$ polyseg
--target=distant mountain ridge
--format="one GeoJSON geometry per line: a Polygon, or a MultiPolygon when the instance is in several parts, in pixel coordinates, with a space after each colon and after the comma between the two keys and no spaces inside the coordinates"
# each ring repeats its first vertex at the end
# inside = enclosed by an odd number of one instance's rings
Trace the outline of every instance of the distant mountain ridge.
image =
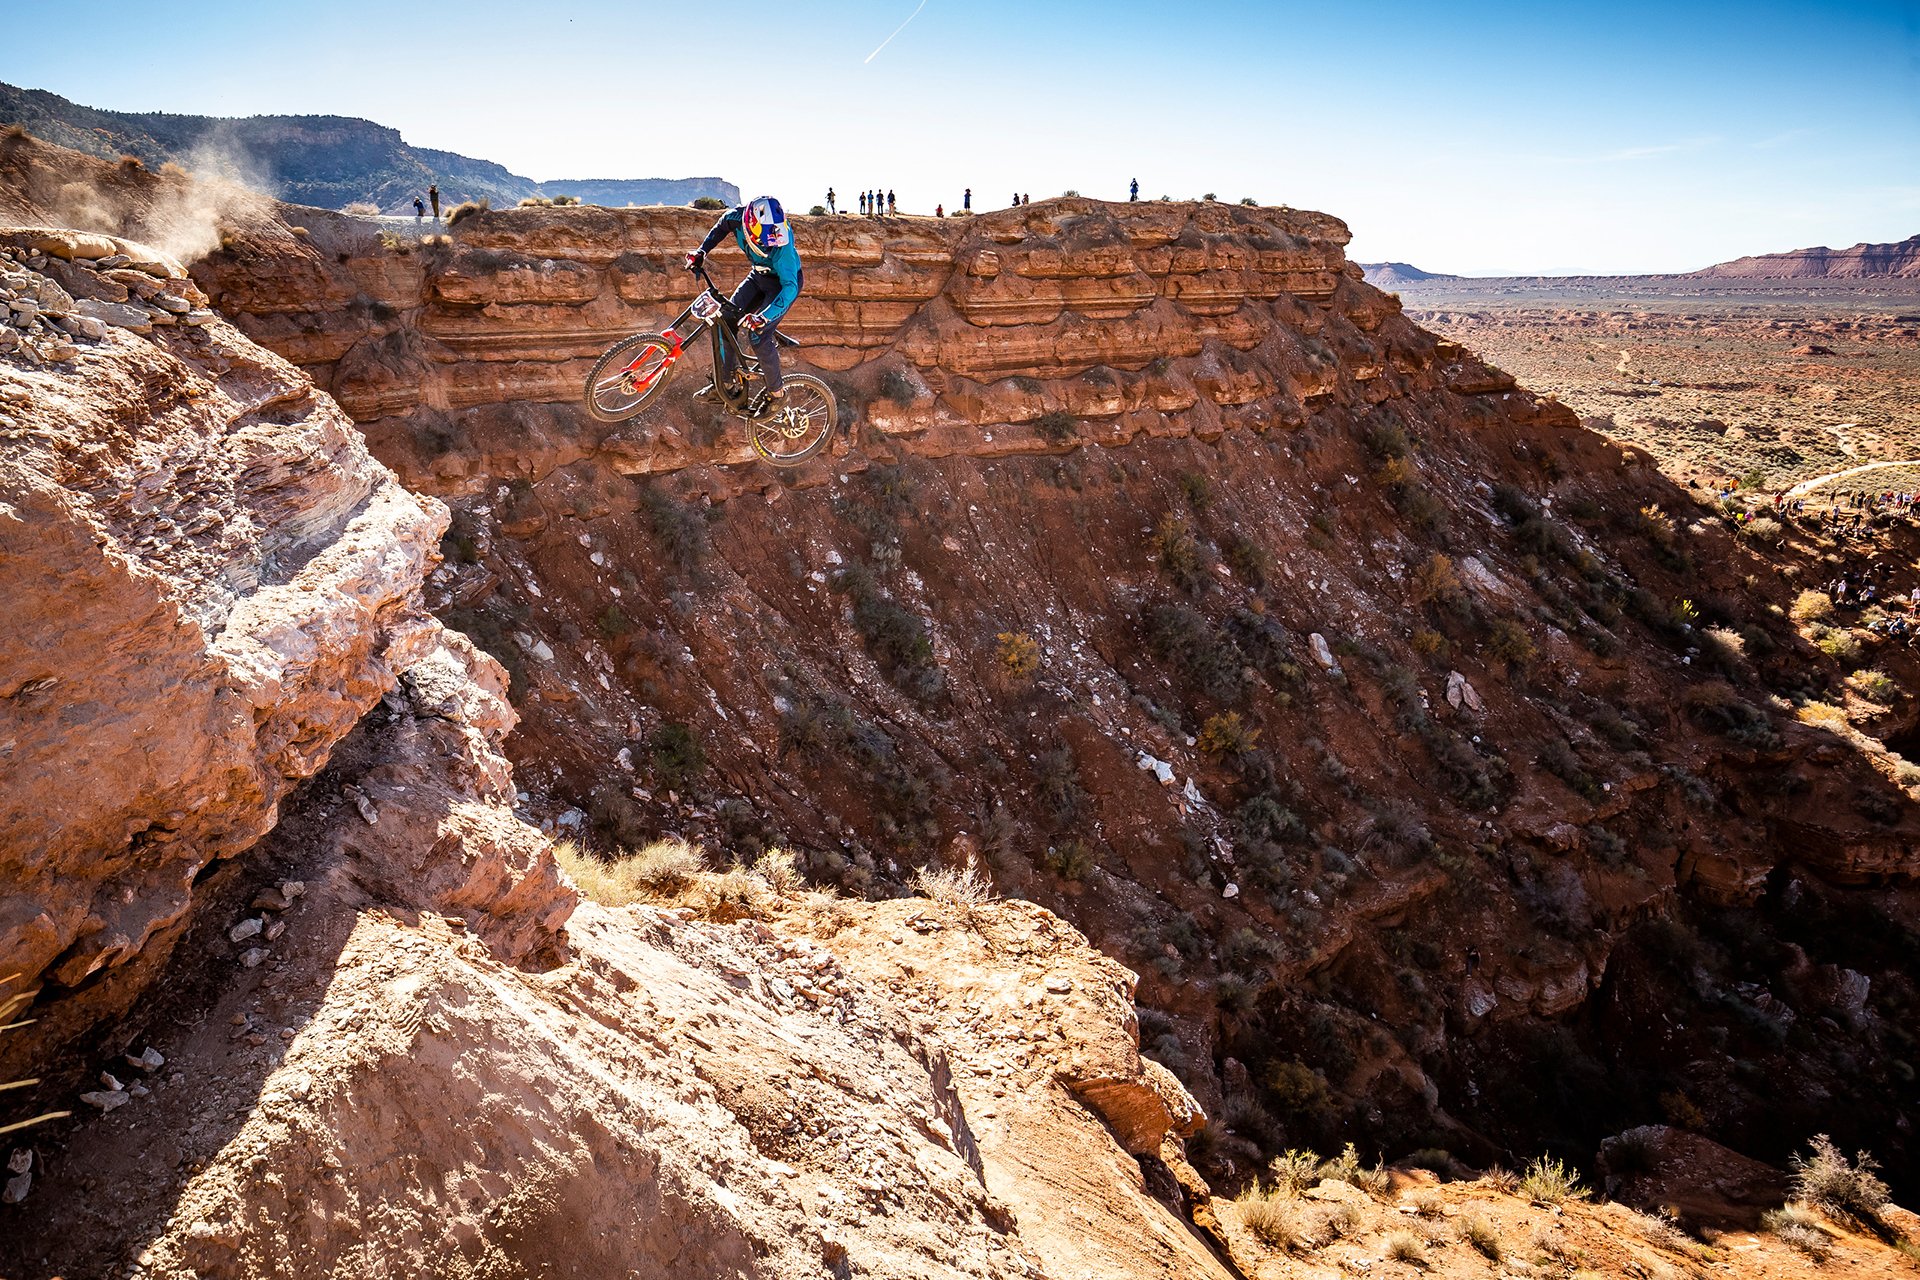
{"type": "Polygon", "coordinates": [[[1462,277],[1441,273],[1431,273],[1403,262],[1359,263],[1368,283],[1380,288],[1389,288],[1435,280],[1456,280],[1462,277]]]}
{"type": "Polygon", "coordinates": [[[1849,279],[1872,278],[1920,278],[1920,234],[1899,242],[1880,244],[1861,243],[1845,250],[1819,246],[1780,253],[1742,257],[1691,273],[1691,278],[1745,278],[1780,279],[1832,278],[1849,279]]]}
{"type": "Polygon", "coordinates": [[[259,116],[243,118],[105,111],[80,105],[49,92],[0,84],[0,126],[19,125],[43,140],[110,159],[129,153],[151,166],[172,162],[192,170],[223,163],[244,181],[288,202],[335,209],[363,200],[391,213],[412,213],[412,199],[437,183],[444,207],[471,199],[485,199],[508,206],[531,196],[573,195],[585,202],[610,205],[685,204],[704,195],[737,204],[738,187],[717,177],[561,180],[537,183],[490,161],[406,144],[397,130],[358,118],[334,116],[259,116]]]}

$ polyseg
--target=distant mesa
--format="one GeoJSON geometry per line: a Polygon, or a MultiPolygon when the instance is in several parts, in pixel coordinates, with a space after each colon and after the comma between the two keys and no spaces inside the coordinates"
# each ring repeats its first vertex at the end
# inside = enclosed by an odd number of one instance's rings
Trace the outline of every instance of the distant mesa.
{"type": "Polygon", "coordinates": [[[1820,246],[1781,253],[1742,257],[1691,273],[1691,278],[1810,279],[1817,278],[1848,279],[1897,278],[1920,280],[1920,234],[1896,243],[1878,244],[1861,243],[1844,250],[1820,246]]]}
{"type": "Polygon", "coordinates": [[[54,94],[0,83],[0,127],[20,125],[42,140],[109,159],[131,154],[152,168],[170,162],[195,170],[213,168],[287,202],[332,209],[364,201],[387,213],[412,214],[412,200],[437,183],[444,208],[468,200],[488,199],[496,206],[511,206],[528,197],[571,195],[586,203],[616,206],[665,204],[683,205],[703,196],[739,203],[738,187],[717,177],[560,180],[538,183],[488,161],[406,144],[397,130],[358,118],[318,115],[229,118],[161,113],[126,113],[87,108],[54,94]]]}
{"type": "Polygon", "coordinates": [[[1433,281],[1446,281],[1457,280],[1462,277],[1448,274],[1428,272],[1406,263],[1397,262],[1361,263],[1366,282],[1376,287],[1389,289],[1405,285],[1433,281]]]}

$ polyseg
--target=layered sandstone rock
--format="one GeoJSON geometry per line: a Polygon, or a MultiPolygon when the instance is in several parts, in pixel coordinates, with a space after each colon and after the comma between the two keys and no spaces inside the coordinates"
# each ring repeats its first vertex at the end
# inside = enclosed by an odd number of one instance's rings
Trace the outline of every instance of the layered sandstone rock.
{"type": "MultiPolygon", "coordinates": [[[[101,1006],[126,1003],[139,987],[110,980],[120,966],[151,976],[189,912],[195,882],[210,865],[244,851],[272,827],[279,802],[405,673],[431,674],[446,653],[440,626],[422,607],[420,589],[447,517],[439,503],[411,495],[368,452],[353,424],[297,370],[195,305],[206,301],[176,263],[136,243],[53,231],[0,230],[0,273],[16,295],[33,290],[40,316],[83,317],[90,303],[126,308],[125,322],[60,333],[63,345],[28,328],[13,359],[0,365],[0,590],[12,613],[0,645],[0,885],[0,971],[46,990],[51,1015],[6,1048],[24,1057],[101,1006]],[[144,295],[156,302],[135,314],[125,298],[144,295]],[[84,1000],[57,998],[85,985],[84,1000]]],[[[535,865],[525,852],[498,869],[511,880],[535,865]]],[[[510,951],[547,943],[508,929],[510,951]]],[[[499,702],[489,725],[496,738],[512,721],[499,702]]],[[[563,899],[548,867],[547,896],[563,899]]],[[[483,893],[464,904],[485,915],[483,893]]]]}

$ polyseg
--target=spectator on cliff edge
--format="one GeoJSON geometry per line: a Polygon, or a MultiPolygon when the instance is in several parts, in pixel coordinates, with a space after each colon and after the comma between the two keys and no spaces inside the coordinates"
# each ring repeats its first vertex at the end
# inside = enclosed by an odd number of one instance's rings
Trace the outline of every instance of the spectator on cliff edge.
{"type": "Polygon", "coordinates": [[[826,202],[830,214],[836,214],[837,210],[835,202],[835,192],[833,188],[829,187],[826,193],[826,202]]]}
{"type": "Polygon", "coordinates": [[[413,201],[416,214],[416,223],[420,222],[424,216],[425,210],[425,204],[423,200],[420,196],[416,195],[413,201]]]}
{"type": "Polygon", "coordinates": [[[886,195],[886,203],[888,216],[897,216],[897,208],[895,194],[890,188],[886,195]]]}
{"type": "Polygon", "coordinates": [[[944,218],[944,206],[941,204],[936,204],[936,218],[944,218]]]}
{"type": "Polygon", "coordinates": [[[1031,199],[1030,193],[1023,195],[1021,202],[1023,205],[1030,205],[1031,199]]]}
{"type": "Polygon", "coordinates": [[[1130,181],[1130,202],[1137,202],[1139,198],[1139,184],[1137,178],[1130,181]]]}
{"type": "Polygon", "coordinates": [[[971,190],[968,186],[963,193],[963,211],[971,212],[971,190]]]}
{"type": "Polygon", "coordinates": [[[870,208],[870,193],[863,190],[860,195],[859,200],[859,214],[863,217],[867,216],[870,208]]]}
{"type": "Polygon", "coordinates": [[[437,223],[440,219],[440,195],[437,184],[430,184],[428,192],[428,198],[431,204],[433,216],[437,223]]]}

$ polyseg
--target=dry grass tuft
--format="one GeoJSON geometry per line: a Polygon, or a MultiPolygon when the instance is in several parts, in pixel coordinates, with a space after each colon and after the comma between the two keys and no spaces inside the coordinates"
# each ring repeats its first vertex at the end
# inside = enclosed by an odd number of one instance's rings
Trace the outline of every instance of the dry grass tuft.
{"type": "Polygon", "coordinates": [[[695,878],[706,870],[701,851],[684,841],[659,841],[615,859],[603,859],[566,840],[554,845],[555,859],[584,896],[605,906],[626,906],[637,902],[669,900],[691,886],[695,878]]]}
{"type": "Polygon", "coordinates": [[[1504,1254],[1497,1230],[1483,1218],[1468,1217],[1461,1220],[1459,1227],[1461,1239],[1491,1262],[1498,1263],[1504,1254]]]}
{"type": "Polygon", "coordinates": [[[1428,1261],[1423,1241],[1411,1231],[1397,1231],[1388,1236],[1385,1242],[1385,1253],[1390,1259],[1425,1268],[1428,1261]]]}
{"type": "Polygon", "coordinates": [[[1292,1249],[1304,1242],[1296,1201],[1256,1189],[1234,1203],[1241,1225],[1264,1244],[1273,1249],[1292,1249]]]}

